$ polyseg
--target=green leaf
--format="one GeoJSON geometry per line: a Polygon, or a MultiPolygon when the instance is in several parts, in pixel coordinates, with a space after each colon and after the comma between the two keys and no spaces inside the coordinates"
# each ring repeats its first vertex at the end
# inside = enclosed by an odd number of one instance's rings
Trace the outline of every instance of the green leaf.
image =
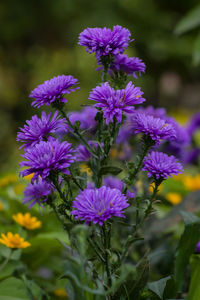
{"type": "Polygon", "coordinates": [[[199,34],[196,39],[194,45],[193,58],[193,62],[195,66],[199,65],[200,63],[200,34],[199,34]]]}
{"type": "Polygon", "coordinates": [[[166,277],[154,282],[148,283],[148,286],[149,290],[150,290],[158,296],[161,300],[166,299],[170,297],[176,296],[176,288],[174,279],[170,276],[169,276],[167,277],[166,277]]]}
{"type": "Polygon", "coordinates": [[[193,213],[184,211],[180,211],[180,213],[183,218],[185,225],[193,224],[196,223],[200,222],[200,218],[199,218],[195,215],[193,213]]]}
{"type": "Polygon", "coordinates": [[[0,282],[0,300],[29,300],[29,298],[27,295],[26,288],[23,282],[16,278],[12,277],[0,282]]]}
{"type": "Polygon", "coordinates": [[[137,271],[137,277],[134,285],[132,286],[131,291],[129,295],[131,299],[134,298],[134,300],[140,299],[140,293],[145,287],[147,283],[149,275],[149,261],[147,255],[145,255],[139,262],[137,265],[136,269],[137,271]]]}
{"type": "Polygon", "coordinates": [[[191,279],[189,288],[189,292],[186,299],[189,300],[195,300],[200,299],[200,286],[199,282],[200,266],[200,256],[195,254],[191,258],[190,266],[191,268],[191,279]]]}
{"type": "Polygon", "coordinates": [[[197,27],[200,25],[200,5],[197,5],[197,6],[188,12],[179,22],[176,26],[175,30],[175,34],[179,35],[184,33],[197,27]]]}
{"type": "Polygon", "coordinates": [[[178,290],[181,290],[183,278],[184,276],[185,270],[189,262],[190,255],[194,253],[196,245],[199,240],[200,232],[200,224],[199,219],[198,217],[196,224],[195,221],[195,216],[189,213],[189,214],[184,213],[185,225],[186,223],[185,229],[182,235],[180,240],[176,251],[175,264],[175,279],[177,282],[178,290]]]}
{"type": "Polygon", "coordinates": [[[121,171],[122,173],[122,169],[118,167],[112,166],[105,166],[101,167],[101,168],[99,172],[100,177],[102,175],[110,174],[114,175],[118,175],[121,171]]]}

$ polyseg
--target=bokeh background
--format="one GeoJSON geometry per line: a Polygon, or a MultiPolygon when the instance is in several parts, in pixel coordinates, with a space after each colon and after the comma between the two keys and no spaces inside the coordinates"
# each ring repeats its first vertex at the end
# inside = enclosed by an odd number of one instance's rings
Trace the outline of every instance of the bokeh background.
{"type": "Polygon", "coordinates": [[[16,170],[19,159],[19,153],[16,138],[17,127],[22,126],[26,119],[30,119],[33,114],[39,111],[30,106],[30,100],[28,96],[31,90],[43,81],[60,74],[71,74],[80,80],[81,89],[70,96],[68,106],[69,110],[79,110],[81,104],[88,102],[88,93],[97,83],[100,75],[96,70],[96,61],[93,55],[88,55],[82,47],[77,44],[79,33],[86,27],[112,26],[118,24],[130,29],[135,40],[131,45],[126,53],[131,56],[137,56],[144,60],[147,67],[146,74],[137,79],[136,85],[141,86],[147,100],[147,105],[163,106],[171,113],[184,118],[200,109],[200,38],[198,26],[200,22],[200,9],[198,0],[170,0],[166,1],[160,0],[103,0],[99,1],[83,0],[9,0],[0,2],[0,145],[0,167],[2,172],[8,172],[16,170]]]}

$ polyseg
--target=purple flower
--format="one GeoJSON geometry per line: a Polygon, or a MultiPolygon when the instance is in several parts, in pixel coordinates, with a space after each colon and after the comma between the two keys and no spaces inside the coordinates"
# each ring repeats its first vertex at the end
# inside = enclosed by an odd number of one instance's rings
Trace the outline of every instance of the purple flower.
{"type": "Polygon", "coordinates": [[[111,188],[115,188],[120,190],[121,192],[123,189],[123,185],[124,185],[122,181],[116,177],[110,176],[106,176],[108,177],[104,178],[104,185],[111,188]]]}
{"type": "MultiPolygon", "coordinates": [[[[113,189],[114,188],[118,189],[122,192],[124,185],[124,184],[121,180],[116,177],[112,176],[106,176],[108,177],[104,178],[104,185],[113,189]]],[[[126,195],[127,198],[134,198],[136,194],[136,190],[135,189],[131,189],[132,191],[127,190],[126,195]]]]}
{"type": "Polygon", "coordinates": [[[200,128],[200,112],[199,112],[195,114],[194,114],[190,120],[188,125],[187,126],[187,130],[190,135],[193,135],[198,128],[200,128]]]}
{"type": "Polygon", "coordinates": [[[123,72],[136,78],[137,78],[136,74],[134,73],[139,72],[139,75],[141,75],[141,72],[145,72],[145,65],[142,61],[142,60],[136,57],[129,57],[125,54],[119,54],[114,57],[114,61],[112,62],[111,62],[109,71],[118,72],[123,72]]]}
{"type": "Polygon", "coordinates": [[[115,55],[119,53],[123,53],[124,51],[128,46],[129,42],[131,42],[130,39],[131,34],[129,30],[118,25],[117,25],[113,27],[113,30],[110,29],[105,27],[103,28],[88,28],[81,32],[79,36],[79,45],[84,46],[86,47],[86,51],[90,53],[95,53],[97,58],[99,58],[102,56],[106,56],[110,54],[115,55]]]}
{"type": "Polygon", "coordinates": [[[67,76],[65,75],[60,75],[58,76],[46,81],[38,86],[33,90],[29,96],[31,98],[32,98],[36,99],[32,102],[32,106],[38,107],[38,108],[45,104],[49,105],[57,100],[57,101],[62,102],[67,102],[67,98],[66,100],[63,95],[65,94],[69,94],[70,92],[74,91],[80,87],[74,87],[78,82],[79,81],[72,76],[70,75],[67,76]]]}
{"type": "Polygon", "coordinates": [[[39,181],[32,184],[30,182],[26,188],[24,192],[23,204],[30,203],[29,208],[29,209],[33,207],[36,203],[40,205],[38,206],[42,206],[42,203],[46,201],[47,201],[48,196],[52,191],[53,190],[52,186],[45,181],[43,181],[39,176],[38,180],[39,181]]]}
{"type": "Polygon", "coordinates": [[[89,106],[84,108],[80,111],[78,112],[70,112],[69,115],[70,122],[74,125],[74,124],[76,121],[80,121],[80,128],[83,130],[89,130],[93,131],[96,127],[97,122],[95,121],[95,117],[97,113],[97,110],[93,107],[89,106]]]}
{"type": "MultiPolygon", "coordinates": [[[[76,161],[88,161],[92,156],[90,152],[88,150],[84,145],[80,145],[76,147],[74,155],[76,161]]],[[[98,145],[98,143],[94,141],[88,141],[88,144],[92,147],[90,148],[97,149],[98,145]]],[[[103,147],[103,144],[100,145],[103,147]]]]}
{"type": "Polygon", "coordinates": [[[67,125],[65,119],[60,119],[58,113],[59,112],[55,112],[51,119],[51,111],[48,115],[44,112],[43,111],[40,119],[37,115],[33,116],[31,120],[27,120],[25,126],[24,124],[24,128],[20,128],[20,130],[17,135],[17,141],[24,143],[20,148],[24,147],[27,148],[35,145],[41,141],[48,138],[50,135],[61,129],[62,130],[66,132],[67,132],[67,125]]]}
{"type": "Polygon", "coordinates": [[[139,107],[137,110],[138,113],[143,113],[147,115],[150,115],[154,117],[166,120],[167,116],[166,111],[164,108],[155,108],[152,106],[149,106],[145,107],[139,107]]]}
{"type": "Polygon", "coordinates": [[[159,145],[161,139],[168,140],[174,140],[176,137],[176,133],[174,128],[171,124],[167,124],[163,119],[153,117],[153,116],[140,113],[137,113],[133,115],[132,120],[132,126],[135,133],[142,133],[146,135],[149,135],[153,141],[155,141],[157,145],[159,145]]]}
{"type": "Polygon", "coordinates": [[[67,142],[60,143],[59,141],[52,138],[48,142],[42,141],[33,147],[27,149],[24,155],[21,156],[27,160],[20,163],[20,167],[26,167],[28,168],[20,172],[20,175],[25,176],[34,173],[32,181],[37,180],[40,175],[44,180],[49,176],[51,171],[59,171],[65,174],[69,174],[69,171],[67,169],[70,165],[74,161],[72,155],[73,150],[71,148],[71,144],[67,142]]]}
{"type": "Polygon", "coordinates": [[[102,108],[107,126],[109,122],[113,122],[114,116],[120,124],[122,117],[122,113],[133,113],[135,104],[141,104],[146,100],[142,96],[143,92],[141,92],[140,88],[136,87],[130,81],[127,85],[125,89],[119,90],[115,90],[109,86],[108,81],[100,86],[98,86],[92,90],[88,99],[92,100],[99,102],[94,106],[102,108]]]}
{"type": "Polygon", "coordinates": [[[123,215],[124,211],[122,210],[129,206],[128,202],[125,196],[121,193],[119,189],[112,189],[108,187],[103,186],[98,189],[86,189],[77,196],[73,202],[73,206],[74,210],[70,213],[75,216],[75,219],[85,220],[87,225],[91,221],[95,224],[99,224],[101,227],[105,221],[110,218],[114,216],[119,217],[124,217],[123,215]]]}
{"type": "Polygon", "coordinates": [[[199,241],[196,246],[195,253],[198,254],[200,253],[200,241],[199,241]]]}
{"type": "Polygon", "coordinates": [[[176,158],[172,155],[173,156],[169,156],[165,153],[152,151],[144,160],[144,166],[142,170],[148,172],[148,177],[154,176],[157,179],[166,179],[168,175],[170,178],[172,175],[176,175],[183,172],[183,169],[181,164],[177,162],[176,158]]]}

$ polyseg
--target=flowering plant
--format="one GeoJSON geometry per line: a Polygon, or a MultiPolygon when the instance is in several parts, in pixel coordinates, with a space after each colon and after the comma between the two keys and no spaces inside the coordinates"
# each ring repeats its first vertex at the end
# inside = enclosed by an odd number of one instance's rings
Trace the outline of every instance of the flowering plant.
{"type": "Polygon", "coordinates": [[[172,118],[167,116],[163,109],[145,108],[139,105],[146,101],[140,87],[135,86],[128,76],[133,76],[134,80],[145,70],[145,64],[138,58],[130,58],[123,53],[131,41],[129,30],[115,25],[112,30],[105,28],[87,28],[79,35],[79,44],[86,47],[87,52],[95,53],[101,74],[102,82],[90,92],[89,97],[92,102],[80,112],[67,112],[67,101],[64,96],[77,89],[78,80],[72,76],[61,75],[46,81],[31,92],[30,97],[34,99],[32,105],[39,108],[45,104],[55,110],[54,114],[42,112],[41,118],[35,115],[18,133],[17,140],[22,143],[25,152],[22,156],[25,160],[19,164],[24,168],[20,173],[21,177],[34,174],[24,193],[24,204],[28,203],[30,208],[38,204],[40,208],[51,207],[69,237],[69,244],[64,244],[67,254],[67,268],[62,278],[66,279],[66,290],[70,299],[168,299],[176,296],[177,291],[181,290],[181,280],[177,273],[150,283],[150,254],[151,244],[145,229],[146,224],[151,220],[156,210],[159,188],[168,177],[182,173],[184,169],[176,157],[169,152],[182,136],[183,131],[172,118]],[[171,292],[166,290],[167,285],[172,285],[171,292]],[[148,186],[153,187],[150,192],[148,186]],[[119,149],[123,152],[121,156],[119,149]]]}

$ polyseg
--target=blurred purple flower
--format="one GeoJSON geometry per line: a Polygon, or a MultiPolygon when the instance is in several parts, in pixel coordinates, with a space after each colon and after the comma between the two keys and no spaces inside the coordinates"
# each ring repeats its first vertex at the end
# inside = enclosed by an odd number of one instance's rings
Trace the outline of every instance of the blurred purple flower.
{"type": "Polygon", "coordinates": [[[125,54],[119,54],[114,56],[114,60],[111,62],[110,66],[109,71],[116,72],[123,72],[127,74],[127,75],[131,75],[137,79],[136,72],[139,72],[139,75],[141,75],[141,72],[145,72],[145,65],[142,61],[142,60],[137,57],[129,57],[125,54]]]}
{"type": "Polygon", "coordinates": [[[27,160],[20,163],[20,167],[26,167],[28,168],[20,172],[20,175],[25,176],[34,173],[32,181],[37,180],[40,175],[44,180],[49,176],[51,171],[59,171],[65,174],[69,174],[69,171],[67,169],[74,160],[72,154],[73,150],[71,148],[71,144],[67,142],[60,143],[59,141],[52,138],[52,139],[46,142],[42,141],[38,144],[33,147],[27,149],[24,155],[21,156],[27,160]]]}
{"type": "Polygon", "coordinates": [[[93,131],[96,127],[97,123],[95,120],[95,117],[98,111],[92,106],[93,107],[89,106],[84,108],[80,111],[74,112],[70,112],[69,115],[70,122],[74,125],[76,121],[80,121],[80,128],[83,130],[89,130],[93,131]]]}
{"type": "Polygon", "coordinates": [[[42,180],[40,176],[38,179],[38,182],[28,184],[24,192],[23,204],[30,204],[29,207],[29,209],[33,207],[36,203],[40,206],[42,206],[42,203],[47,201],[48,196],[52,191],[53,190],[52,186],[45,181],[42,180]]]}
{"type": "Polygon", "coordinates": [[[190,135],[193,135],[198,128],[200,128],[200,112],[199,112],[195,114],[191,117],[191,118],[188,125],[187,126],[187,130],[190,135]]]}
{"type": "Polygon", "coordinates": [[[144,166],[142,170],[148,172],[148,177],[154,177],[157,179],[165,179],[169,176],[170,178],[172,175],[176,175],[183,172],[183,169],[181,164],[177,162],[176,158],[172,155],[173,156],[168,156],[167,154],[160,152],[156,152],[152,151],[147,157],[145,157],[143,164],[144,166]]]}
{"type": "Polygon", "coordinates": [[[200,241],[199,241],[196,246],[195,252],[196,254],[200,254],[200,241]]]}
{"type": "Polygon", "coordinates": [[[84,46],[86,47],[86,51],[89,53],[95,53],[97,58],[99,58],[102,56],[106,56],[110,54],[115,55],[119,53],[123,53],[124,51],[128,46],[129,42],[131,42],[130,38],[131,34],[129,30],[118,25],[117,25],[113,27],[113,30],[110,29],[105,27],[103,28],[88,28],[81,32],[79,36],[79,45],[84,46]]]}
{"type": "Polygon", "coordinates": [[[120,124],[122,117],[122,113],[133,113],[134,109],[134,105],[143,103],[146,99],[142,98],[143,93],[140,88],[136,87],[130,81],[127,85],[125,89],[119,90],[115,90],[109,86],[108,81],[100,86],[98,86],[91,91],[89,97],[90,100],[93,100],[99,102],[94,106],[102,108],[107,126],[109,122],[113,122],[114,116],[120,124]]]}
{"type": "Polygon", "coordinates": [[[38,108],[45,104],[48,105],[56,101],[63,102],[67,102],[67,99],[64,98],[64,94],[68,94],[73,91],[80,88],[78,87],[74,87],[78,82],[78,80],[72,76],[71,75],[65,76],[67,75],[60,75],[58,76],[46,81],[43,83],[39,85],[30,93],[29,97],[36,99],[32,102],[32,106],[38,107],[38,108]]]}
{"type": "MultiPolygon", "coordinates": [[[[111,188],[115,188],[120,190],[122,193],[123,187],[124,189],[124,184],[121,180],[116,177],[112,176],[108,176],[104,178],[104,185],[111,188]]],[[[127,189],[127,190],[126,194],[127,198],[134,198],[136,194],[136,190],[133,188],[132,187],[131,191],[127,189]]]]}
{"type": "Polygon", "coordinates": [[[128,202],[125,196],[121,193],[119,189],[112,189],[108,187],[103,186],[98,189],[86,189],[77,196],[73,202],[73,206],[74,210],[70,213],[75,216],[75,219],[79,219],[86,222],[87,225],[89,222],[93,222],[94,224],[98,223],[101,227],[105,221],[110,218],[114,216],[119,217],[124,217],[123,210],[129,206],[128,202]]]}
{"type": "Polygon", "coordinates": [[[41,141],[49,138],[50,135],[54,133],[58,130],[62,130],[66,132],[68,127],[65,119],[60,119],[58,113],[59,112],[55,112],[51,119],[51,111],[48,115],[44,112],[43,111],[40,119],[37,115],[33,116],[31,120],[27,120],[26,123],[23,128],[20,128],[20,130],[17,135],[17,141],[24,143],[20,148],[24,147],[27,148],[35,145],[41,141]]]}

